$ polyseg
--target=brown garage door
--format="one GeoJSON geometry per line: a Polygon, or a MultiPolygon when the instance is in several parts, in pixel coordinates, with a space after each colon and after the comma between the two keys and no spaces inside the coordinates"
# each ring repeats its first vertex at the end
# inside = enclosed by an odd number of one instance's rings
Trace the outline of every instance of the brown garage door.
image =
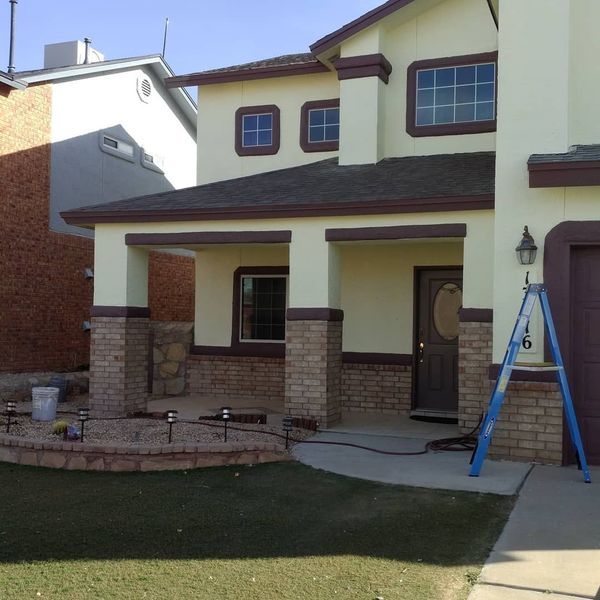
{"type": "Polygon", "coordinates": [[[571,382],[574,398],[574,403],[588,461],[592,464],[600,465],[600,247],[582,247],[573,249],[572,261],[571,344],[571,382]]]}

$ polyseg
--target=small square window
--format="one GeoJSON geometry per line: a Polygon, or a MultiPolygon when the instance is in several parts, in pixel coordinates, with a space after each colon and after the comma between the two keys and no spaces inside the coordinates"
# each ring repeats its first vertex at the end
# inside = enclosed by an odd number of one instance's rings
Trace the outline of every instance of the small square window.
{"type": "Polygon", "coordinates": [[[305,152],[312,152],[336,150],[339,148],[340,124],[340,115],[339,100],[335,99],[334,100],[312,101],[304,104],[301,111],[301,120],[300,145],[305,152]]]}
{"type": "Polygon", "coordinates": [[[408,69],[407,131],[413,136],[446,135],[465,133],[475,133],[495,130],[496,72],[496,53],[489,53],[467,57],[456,57],[456,65],[451,64],[451,59],[428,60],[415,62],[408,69]]]}
{"type": "Polygon", "coordinates": [[[280,113],[278,108],[272,104],[268,106],[242,107],[236,113],[236,133],[235,146],[237,154],[241,156],[264,155],[275,154],[279,151],[280,119],[280,113]]]}

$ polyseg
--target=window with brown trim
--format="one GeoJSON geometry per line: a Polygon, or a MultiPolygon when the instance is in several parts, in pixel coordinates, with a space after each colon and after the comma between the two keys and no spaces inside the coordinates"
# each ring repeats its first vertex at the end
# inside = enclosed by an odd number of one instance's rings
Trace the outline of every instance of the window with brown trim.
{"type": "Polygon", "coordinates": [[[289,266],[279,267],[241,267],[234,272],[234,287],[232,333],[232,348],[253,355],[276,356],[282,354],[285,343],[285,333],[289,266]]]}
{"type": "Polygon", "coordinates": [[[411,64],[408,69],[406,129],[409,134],[414,137],[467,134],[496,131],[497,79],[497,52],[419,61],[411,64]]]}
{"type": "Polygon", "coordinates": [[[235,119],[235,151],[240,156],[248,156],[271,155],[275,154],[279,151],[280,143],[280,109],[274,105],[261,105],[257,106],[240,107],[236,112],[235,119]]]}
{"type": "Polygon", "coordinates": [[[339,149],[340,115],[340,103],[339,99],[331,99],[306,102],[301,109],[300,136],[300,146],[304,152],[316,152],[335,151],[339,149]]]}

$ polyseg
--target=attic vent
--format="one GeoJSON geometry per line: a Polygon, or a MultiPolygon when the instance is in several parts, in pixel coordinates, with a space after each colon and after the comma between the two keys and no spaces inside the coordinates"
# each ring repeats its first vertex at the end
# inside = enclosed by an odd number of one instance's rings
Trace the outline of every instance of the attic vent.
{"type": "Polygon", "coordinates": [[[150,100],[153,92],[153,88],[151,80],[146,76],[139,76],[137,83],[137,91],[140,98],[142,102],[148,103],[150,100]]]}

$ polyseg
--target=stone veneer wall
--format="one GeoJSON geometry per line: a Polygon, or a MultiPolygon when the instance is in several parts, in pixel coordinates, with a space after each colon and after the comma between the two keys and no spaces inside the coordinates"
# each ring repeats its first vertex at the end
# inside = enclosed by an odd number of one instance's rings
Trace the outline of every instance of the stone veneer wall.
{"type": "Polygon", "coordinates": [[[152,395],[158,397],[166,395],[173,396],[184,394],[186,387],[186,366],[193,335],[193,322],[151,321],[150,326],[150,332],[152,348],[152,395]]]}
{"type": "Polygon", "coordinates": [[[149,320],[145,318],[103,317],[93,317],[92,324],[90,378],[90,408],[94,416],[110,417],[123,416],[130,412],[145,411],[148,391],[149,320]]]}
{"type": "Polygon", "coordinates": [[[216,398],[239,397],[251,400],[280,399],[283,403],[284,397],[284,358],[201,355],[190,355],[187,366],[187,385],[189,393],[211,396],[216,398]]]}
{"type": "Polygon", "coordinates": [[[318,420],[321,426],[328,426],[340,420],[342,408],[341,374],[342,370],[342,321],[288,320],[286,338],[285,382],[285,410],[293,415],[313,417],[318,420]]]}
{"type": "MultiPolygon", "coordinates": [[[[563,423],[562,400],[557,383],[514,381],[509,384],[503,406],[495,428],[489,454],[493,457],[560,464],[562,460],[562,431],[563,423]]],[[[476,426],[482,412],[486,412],[494,382],[489,380],[489,367],[492,361],[492,323],[470,322],[461,322],[459,344],[459,428],[464,434],[476,426]]]]}
{"type": "Polygon", "coordinates": [[[409,413],[411,408],[412,394],[412,367],[404,365],[394,365],[351,363],[344,363],[342,369],[342,406],[345,411],[358,412],[392,414],[396,415],[409,413]]]}

